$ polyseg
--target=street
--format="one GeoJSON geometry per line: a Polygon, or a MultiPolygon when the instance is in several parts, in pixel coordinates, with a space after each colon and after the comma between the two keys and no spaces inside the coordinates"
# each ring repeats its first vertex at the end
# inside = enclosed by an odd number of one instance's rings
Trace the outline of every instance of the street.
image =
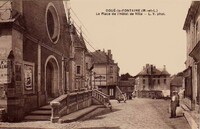
{"type": "Polygon", "coordinates": [[[128,100],[126,103],[120,102],[122,103],[119,103],[115,100],[111,100],[111,102],[113,107],[113,111],[100,109],[98,109],[103,111],[101,112],[97,111],[99,110],[93,112],[92,114],[98,113],[100,114],[92,117],[91,118],[91,114],[89,114],[80,120],[75,122],[59,124],[57,123],[52,123],[49,121],[26,122],[14,123],[10,123],[4,122],[0,123],[0,128],[9,128],[9,129],[13,128],[17,129],[28,128],[32,129],[35,128],[47,129],[51,128],[52,129],[190,129],[190,127],[185,118],[181,115],[180,115],[176,118],[169,118],[170,116],[168,109],[170,102],[170,100],[157,99],[150,99],[136,98],[132,100],[128,100]]]}
{"type": "Polygon", "coordinates": [[[181,115],[176,118],[170,119],[170,115],[168,111],[168,107],[170,103],[170,101],[169,100],[141,99],[135,98],[137,99],[130,100],[125,103],[121,102],[121,104],[114,100],[112,100],[113,110],[113,112],[112,112],[94,117],[87,120],[82,121],[75,125],[74,128],[83,129],[188,129],[190,128],[185,118],[181,115]]]}

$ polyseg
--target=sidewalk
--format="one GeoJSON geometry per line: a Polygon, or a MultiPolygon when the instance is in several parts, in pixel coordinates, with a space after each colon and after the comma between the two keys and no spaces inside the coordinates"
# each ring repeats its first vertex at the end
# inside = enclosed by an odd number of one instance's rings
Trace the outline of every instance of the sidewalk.
{"type": "Polygon", "coordinates": [[[187,109],[189,108],[185,105],[181,103],[180,105],[183,110],[184,115],[189,124],[191,128],[192,129],[199,129],[199,116],[200,114],[196,111],[190,111],[190,109],[187,109]]]}

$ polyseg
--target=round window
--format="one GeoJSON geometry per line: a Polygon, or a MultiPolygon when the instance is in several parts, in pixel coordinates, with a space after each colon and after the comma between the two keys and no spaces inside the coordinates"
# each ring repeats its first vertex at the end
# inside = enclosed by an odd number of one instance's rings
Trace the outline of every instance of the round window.
{"type": "Polygon", "coordinates": [[[46,26],[48,35],[50,39],[53,43],[56,43],[58,41],[60,33],[60,27],[58,14],[53,4],[51,3],[49,3],[48,7],[47,5],[46,16],[46,26]]]}

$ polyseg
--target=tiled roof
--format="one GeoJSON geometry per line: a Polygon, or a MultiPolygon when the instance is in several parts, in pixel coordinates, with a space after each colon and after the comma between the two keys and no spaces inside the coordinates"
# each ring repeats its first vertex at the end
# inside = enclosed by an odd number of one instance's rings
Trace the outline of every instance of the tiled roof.
{"type": "Polygon", "coordinates": [[[171,75],[165,70],[161,71],[162,74],[165,75],[171,75]]]}
{"type": "Polygon", "coordinates": [[[84,48],[87,49],[86,45],[85,44],[84,38],[83,37],[81,33],[80,36],[78,34],[74,25],[72,24],[73,29],[74,41],[74,47],[84,48]]]}
{"type": "Polygon", "coordinates": [[[103,51],[98,50],[94,52],[91,52],[93,58],[93,62],[96,63],[107,63],[108,61],[106,53],[103,51]]]}
{"type": "Polygon", "coordinates": [[[93,58],[93,62],[98,64],[109,63],[114,63],[114,60],[108,58],[108,56],[106,52],[105,51],[97,50],[95,52],[91,52],[91,54],[93,58]]]}
{"type": "Polygon", "coordinates": [[[171,85],[182,86],[183,78],[184,77],[178,76],[174,76],[171,81],[170,83],[171,85]]]}
{"type": "Polygon", "coordinates": [[[150,75],[170,75],[167,71],[166,69],[162,69],[161,71],[161,69],[157,69],[155,66],[151,65],[148,66],[150,67],[146,67],[141,70],[141,72],[139,72],[136,76],[150,75]]]}

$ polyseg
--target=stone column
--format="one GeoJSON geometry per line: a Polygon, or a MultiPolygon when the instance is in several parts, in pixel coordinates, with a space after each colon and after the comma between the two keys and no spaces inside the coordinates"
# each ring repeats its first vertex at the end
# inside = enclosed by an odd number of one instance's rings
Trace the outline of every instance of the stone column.
{"type": "Polygon", "coordinates": [[[38,85],[38,92],[37,90],[38,94],[37,92],[38,101],[38,105],[40,108],[41,104],[40,101],[41,97],[40,99],[41,93],[41,46],[42,45],[38,44],[38,70],[37,68],[38,72],[37,70],[38,74],[38,79],[37,77],[38,85]]]}
{"type": "Polygon", "coordinates": [[[8,85],[7,92],[7,116],[8,121],[14,121],[14,122],[23,120],[24,114],[24,99],[23,95],[24,83],[24,77],[22,73],[23,71],[23,34],[19,31],[16,29],[12,29],[12,49],[9,54],[8,58],[10,61],[11,81],[8,85]]]}

